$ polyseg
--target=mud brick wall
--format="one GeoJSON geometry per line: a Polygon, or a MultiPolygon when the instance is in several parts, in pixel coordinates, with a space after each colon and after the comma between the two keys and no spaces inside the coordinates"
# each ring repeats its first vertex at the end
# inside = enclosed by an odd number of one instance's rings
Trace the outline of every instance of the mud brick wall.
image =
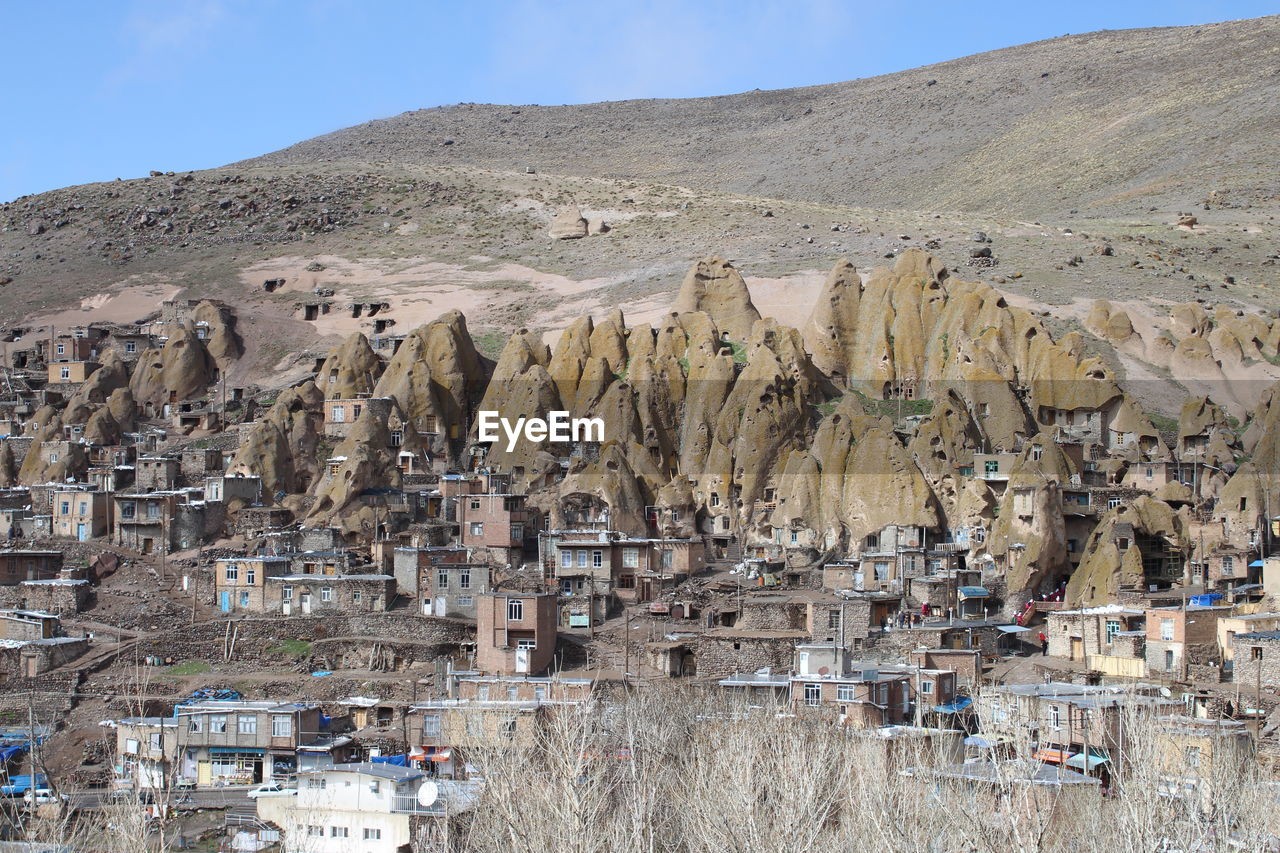
{"type": "Polygon", "coordinates": [[[22,724],[26,724],[29,702],[34,711],[37,724],[48,724],[54,722],[74,706],[81,679],[79,672],[70,672],[26,678],[7,676],[0,684],[0,712],[22,724]]]}
{"type": "Polygon", "coordinates": [[[686,644],[694,654],[698,678],[724,678],[736,672],[753,672],[759,668],[769,667],[776,671],[786,671],[792,668],[795,644],[803,640],[795,638],[712,637],[703,635],[689,640],[686,644]]]}
{"type": "Polygon", "coordinates": [[[139,643],[138,654],[142,656],[154,655],[173,660],[222,660],[229,623],[236,640],[232,660],[253,665],[279,665],[280,657],[266,653],[288,639],[314,642],[334,638],[343,638],[367,641],[415,641],[422,644],[452,647],[474,640],[474,628],[466,623],[428,617],[375,614],[352,616],[327,615],[310,617],[222,620],[181,627],[147,639],[139,643]]]}
{"type": "Polygon", "coordinates": [[[90,586],[86,583],[62,583],[56,584],[35,583],[18,585],[23,593],[24,609],[38,610],[62,616],[78,613],[83,609],[91,594],[90,586]]]}

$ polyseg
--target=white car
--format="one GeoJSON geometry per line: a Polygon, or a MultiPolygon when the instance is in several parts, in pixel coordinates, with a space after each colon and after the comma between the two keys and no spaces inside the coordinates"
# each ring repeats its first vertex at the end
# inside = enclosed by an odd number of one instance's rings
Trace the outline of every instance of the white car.
{"type": "Polygon", "coordinates": [[[61,801],[62,802],[68,802],[70,798],[65,794],[55,795],[53,791],[47,788],[36,788],[28,791],[24,793],[23,798],[24,803],[28,805],[46,805],[61,801]]]}
{"type": "Polygon", "coordinates": [[[266,796],[281,796],[292,795],[296,793],[296,789],[285,788],[282,782],[275,781],[264,783],[250,790],[246,796],[250,799],[255,799],[266,796]]]}

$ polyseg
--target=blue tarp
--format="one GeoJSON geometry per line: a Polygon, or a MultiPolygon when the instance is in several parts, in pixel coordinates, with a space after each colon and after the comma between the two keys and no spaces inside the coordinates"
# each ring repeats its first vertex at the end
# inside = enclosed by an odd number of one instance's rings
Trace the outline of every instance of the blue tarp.
{"type": "Polygon", "coordinates": [[[319,717],[319,726],[322,730],[330,727],[332,720],[332,718],[321,713],[319,717]]]}
{"type": "Polygon", "coordinates": [[[963,710],[969,707],[972,703],[971,697],[960,697],[948,704],[934,706],[933,711],[940,713],[955,713],[963,710]]]}
{"type": "Polygon", "coordinates": [[[370,758],[370,763],[392,765],[402,767],[408,767],[408,756],[405,754],[382,756],[375,756],[370,758]]]}
{"type": "Polygon", "coordinates": [[[963,598],[984,598],[990,595],[989,591],[983,587],[977,586],[962,586],[958,588],[959,595],[963,598]]]}
{"type": "Polygon", "coordinates": [[[1222,594],[1218,593],[1210,593],[1191,596],[1189,598],[1189,604],[1192,606],[1213,606],[1213,604],[1223,598],[1222,594]]]}
{"type": "Polygon", "coordinates": [[[333,671],[316,671],[311,673],[311,677],[325,677],[333,674],[333,671]]]}

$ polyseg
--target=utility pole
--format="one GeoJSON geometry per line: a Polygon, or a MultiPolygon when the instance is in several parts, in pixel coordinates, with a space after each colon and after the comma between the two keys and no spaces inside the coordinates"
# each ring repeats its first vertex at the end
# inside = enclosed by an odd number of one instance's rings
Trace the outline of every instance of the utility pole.
{"type": "Polygon", "coordinates": [[[625,682],[629,673],[630,659],[630,641],[631,619],[631,612],[629,608],[626,611],[624,643],[624,667],[623,674],[625,682]]]}

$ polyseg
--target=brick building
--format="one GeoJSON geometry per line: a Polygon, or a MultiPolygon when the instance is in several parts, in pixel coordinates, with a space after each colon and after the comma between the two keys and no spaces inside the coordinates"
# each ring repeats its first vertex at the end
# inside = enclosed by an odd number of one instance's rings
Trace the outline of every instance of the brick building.
{"type": "Polygon", "coordinates": [[[494,592],[477,598],[476,667],[481,671],[498,674],[538,674],[546,670],[553,660],[557,638],[556,625],[557,601],[555,595],[544,593],[494,592]]]}

